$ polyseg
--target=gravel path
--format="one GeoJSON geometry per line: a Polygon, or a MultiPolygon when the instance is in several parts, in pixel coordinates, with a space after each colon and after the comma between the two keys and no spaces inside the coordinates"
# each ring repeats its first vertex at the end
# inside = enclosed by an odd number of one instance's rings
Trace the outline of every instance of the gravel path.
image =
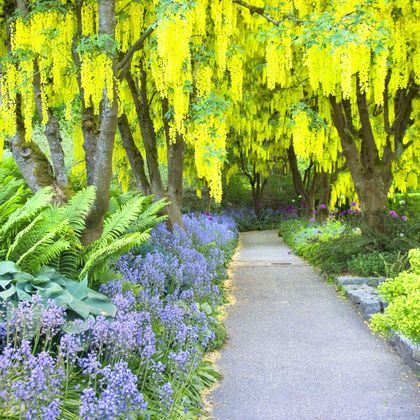
{"type": "Polygon", "coordinates": [[[306,263],[290,253],[290,249],[279,239],[275,231],[241,233],[240,247],[233,264],[233,294],[237,302],[229,309],[226,321],[229,334],[227,346],[222,350],[219,366],[225,378],[209,399],[213,407],[212,417],[219,420],[298,419],[340,420],[345,419],[420,419],[420,395],[416,377],[385,342],[373,335],[352,307],[306,263]]]}

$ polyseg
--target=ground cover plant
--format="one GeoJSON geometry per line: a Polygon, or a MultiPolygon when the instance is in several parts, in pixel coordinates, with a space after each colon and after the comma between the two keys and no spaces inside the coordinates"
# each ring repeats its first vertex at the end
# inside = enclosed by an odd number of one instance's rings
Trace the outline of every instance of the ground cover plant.
{"type": "Polygon", "coordinates": [[[103,284],[100,291],[108,296],[116,307],[115,317],[95,316],[68,322],[65,309],[53,300],[44,301],[38,294],[30,302],[25,300],[16,305],[1,305],[9,314],[1,325],[0,377],[2,386],[0,394],[0,415],[9,418],[81,418],[85,419],[154,418],[174,418],[193,416],[201,413],[200,392],[219,378],[209,362],[203,361],[203,353],[221,339],[217,308],[224,301],[223,282],[226,275],[225,270],[236,244],[236,229],[233,221],[227,217],[206,215],[196,216],[184,216],[185,231],[178,227],[170,233],[162,223],[152,231],[150,240],[146,245],[126,254],[116,263],[115,274],[119,278],[103,284]]]}
{"type": "Polygon", "coordinates": [[[297,210],[295,206],[291,205],[287,206],[283,206],[276,209],[268,208],[264,208],[260,209],[259,214],[256,214],[255,210],[249,207],[233,208],[224,209],[223,213],[228,215],[235,220],[238,230],[241,232],[256,230],[264,230],[277,229],[282,221],[295,218],[297,217],[297,210]]]}
{"type": "Polygon", "coordinates": [[[400,332],[414,342],[420,344],[420,249],[412,249],[409,253],[409,258],[410,268],[400,273],[396,277],[389,279],[379,286],[379,292],[388,304],[383,314],[373,314],[371,325],[373,331],[378,332],[386,336],[392,335],[396,331],[400,332]]]}
{"type": "Polygon", "coordinates": [[[420,227],[418,219],[407,219],[404,215],[395,217],[397,215],[395,211],[390,211],[387,221],[387,230],[383,234],[373,231],[361,233],[359,213],[349,208],[350,214],[346,211],[339,212],[324,221],[318,221],[314,218],[310,219],[300,219],[281,222],[279,233],[290,246],[300,255],[307,259],[320,268],[328,275],[349,274],[363,276],[394,276],[407,267],[407,252],[419,243],[420,237],[420,227]]]}

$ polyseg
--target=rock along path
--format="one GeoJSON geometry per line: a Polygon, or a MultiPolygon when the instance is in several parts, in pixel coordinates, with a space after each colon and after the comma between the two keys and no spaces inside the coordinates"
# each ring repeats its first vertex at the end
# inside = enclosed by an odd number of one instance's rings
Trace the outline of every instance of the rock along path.
{"type": "Polygon", "coordinates": [[[300,419],[340,420],[345,419],[420,419],[419,387],[415,376],[386,343],[374,335],[353,308],[304,261],[289,253],[290,249],[284,244],[275,231],[243,233],[240,237],[240,247],[233,264],[233,294],[237,303],[229,308],[226,323],[229,334],[227,346],[222,350],[219,366],[224,378],[210,398],[213,409],[211,417],[219,420],[300,419]]]}

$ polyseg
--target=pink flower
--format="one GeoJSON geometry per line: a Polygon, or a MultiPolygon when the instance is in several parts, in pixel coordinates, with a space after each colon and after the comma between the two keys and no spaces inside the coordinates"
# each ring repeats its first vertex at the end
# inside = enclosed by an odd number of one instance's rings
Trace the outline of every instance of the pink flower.
{"type": "Polygon", "coordinates": [[[356,201],[352,201],[350,204],[350,206],[355,207],[357,205],[356,201]]]}
{"type": "Polygon", "coordinates": [[[389,210],[388,216],[395,218],[398,218],[399,217],[396,211],[392,210],[390,212],[389,210]]]}
{"type": "Polygon", "coordinates": [[[319,208],[322,209],[326,209],[326,205],[322,203],[323,204],[320,204],[319,208]]]}
{"type": "Polygon", "coordinates": [[[406,222],[408,218],[406,217],[408,216],[403,215],[402,217],[401,215],[401,220],[405,222],[405,220],[406,222]]]}

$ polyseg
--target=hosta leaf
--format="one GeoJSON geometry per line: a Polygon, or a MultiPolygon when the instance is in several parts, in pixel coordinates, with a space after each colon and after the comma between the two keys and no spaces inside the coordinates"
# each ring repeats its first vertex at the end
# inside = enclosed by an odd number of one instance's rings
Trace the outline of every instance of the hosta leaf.
{"type": "Polygon", "coordinates": [[[85,319],[88,317],[91,312],[93,312],[89,306],[84,302],[79,299],[73,298],[69,303],[68,305],[70,309],[71,309],[75,312],[80,316],[85,319]]]}
{"type": "Polygon", "coordinates": [[[19,283],[26,283],[31,282],[35,279],[34,278],[31,274],[24,272],[19,272],[15,274],[14,279],[19,283]]]}
{"type": "Polygon", "coordinates": [[[0,298],[4,300],[6,300],[8,299],[16,293],[16,288],[14,285],[10,285],[12,286],[7,289],[7,290],[0,292],[0,298]]]}
{"type": "Polygon", "coordinates": [[[70,294],[76,298],[82,300],[88,296],[89,289],[88,288],[87,281],[87,277],[85,277],[82,281],[78,282],[75,282],[67,289],[70,294]]]}
{"type": "Polygon", "coordinates": [[[18,271],[18,270],[15,263],[11,261],[4,261],[0,262],[0,275],[3,275],[9,273],[17,273],[18,271]]]}
{"type": "Polygon", "coordinates": [[[12,279],[0,279],[0,288],[1,286],[4,290],[12,281],[12,279]]]}
{"type": "Polygon", "coordinates": [[[101,315],[108,317],[115,317],[116,311],[116,306],[109,301],[107,302],[101,299],[101,300],[93,298],[88,298],[83,301],[89,308],[91,313],[98,316],[101,315]]]}

